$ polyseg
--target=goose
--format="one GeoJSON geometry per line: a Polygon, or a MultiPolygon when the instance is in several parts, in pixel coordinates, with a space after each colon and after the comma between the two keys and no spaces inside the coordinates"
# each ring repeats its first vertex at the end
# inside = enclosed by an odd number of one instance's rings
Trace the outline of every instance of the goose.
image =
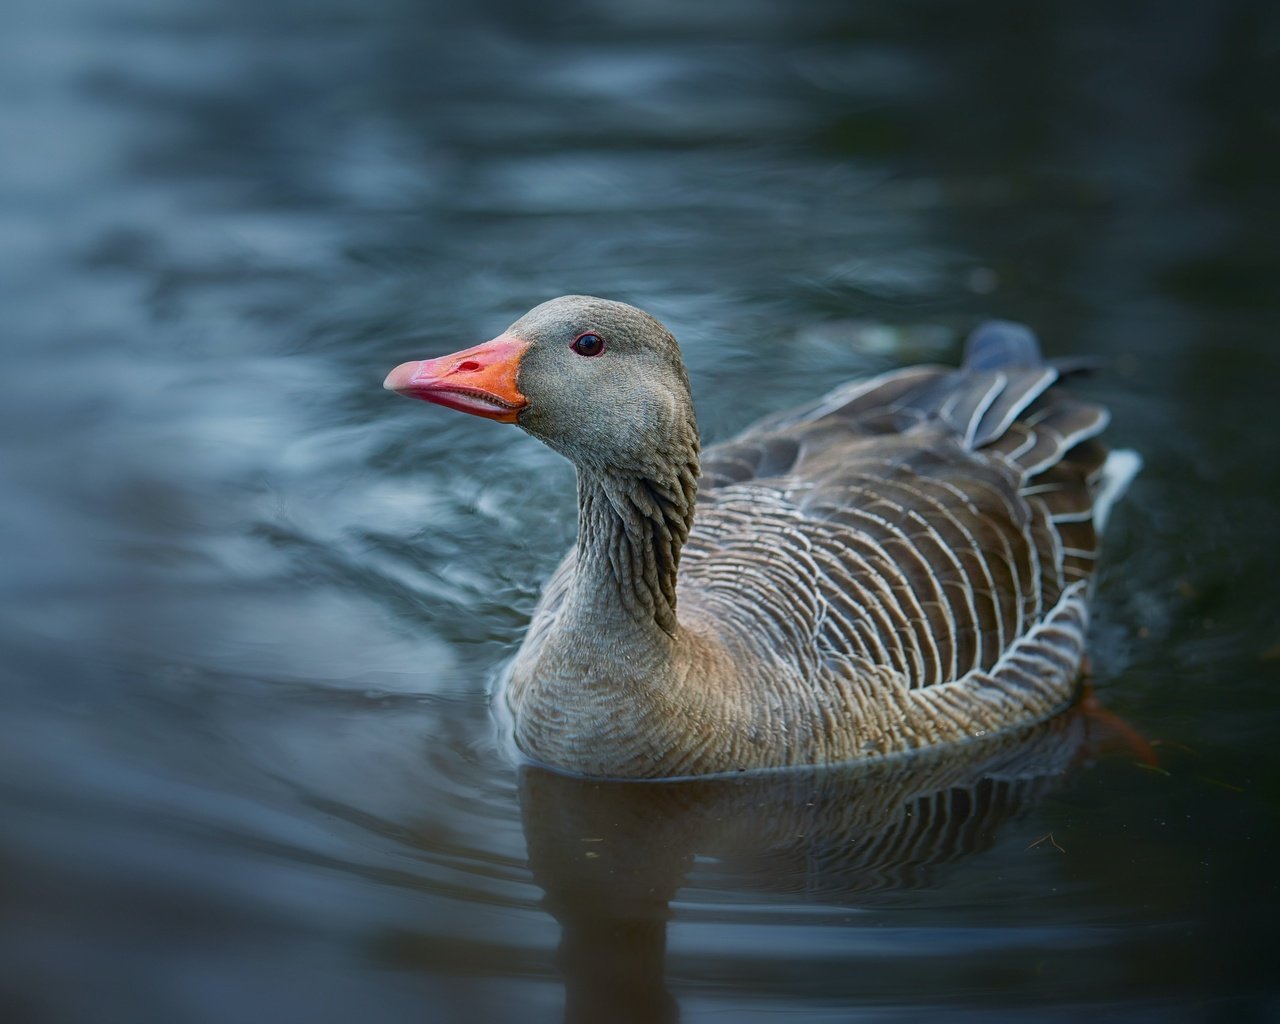
{"type": "Polygon", "coordinates": [[[569,459],[577,470],[577,542],[545,587],[501,691],[517,746],[533,762],[572,774],[623,779],[684,777],[884,758],[978,739],[1047,719],[1072,704],[1084,661],[1089,585],[1107,512],[1138,468],[1136,454],[1107,450],[1099,439],[1109,413],[1060,386],[1081,367],[1047,362],[1028,328],[1000,320],[981,325],[968,339],[961,367],[915,366],[839,386],[808,404],[775,415],[702,452],[688,377],[676,339],[658,320],[633,305],[571,294],[539,304],[491,341],[446,356],[402,363],[383,384],[395,393],[519,427],[569,459]]]}

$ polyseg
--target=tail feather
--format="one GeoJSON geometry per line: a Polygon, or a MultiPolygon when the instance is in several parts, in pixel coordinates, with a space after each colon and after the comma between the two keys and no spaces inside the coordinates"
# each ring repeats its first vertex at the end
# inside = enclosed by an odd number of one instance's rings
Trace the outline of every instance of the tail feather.
{"type": "Polygon", "coordinates": [[[1007,320],[991,320],[979,325],[967,339],[963,361],[963,370],[970,371],[1022,369],[1039,369],[1045,365],[1038,341],[1034,333],[1024,325],[1007,320]]]}

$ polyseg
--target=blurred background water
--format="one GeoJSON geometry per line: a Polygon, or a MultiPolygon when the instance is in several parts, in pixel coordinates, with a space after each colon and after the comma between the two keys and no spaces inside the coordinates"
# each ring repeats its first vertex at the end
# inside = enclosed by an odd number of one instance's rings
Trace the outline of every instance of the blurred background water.
{"type": "Polygon", "coordinates": [[[1264,1],[1015,3],[570,0],[557,5],[379,0],[10,0],[0,12],[0,600],[0,1018],[17,1022],[808,1020],[1280,1020],[1273,937],[1280,802],[1277,457],[1280,9],[1264,1]],[[496,740],[486,693],[575,527],[571,469],[521,432],[391,398],[378,385],[391,365],[490,338],[529,306],[565,291],[620,297],[655,312],[683,340],[707,442],[848,377],[920,360],[955,360],[963,331],[987,314],[1031,322],[1052,354],[1099,353],[1112,365],[1087,388],[1114,408],[1113,440],[1143,451],[1147,467],[1110,531],[1095,607],[1094,662],[1101,701],[1156,745],[1158,770],[1075,717],[996,749],[910,771],[663,787],[607,787],[519,770],[496,740]]]}

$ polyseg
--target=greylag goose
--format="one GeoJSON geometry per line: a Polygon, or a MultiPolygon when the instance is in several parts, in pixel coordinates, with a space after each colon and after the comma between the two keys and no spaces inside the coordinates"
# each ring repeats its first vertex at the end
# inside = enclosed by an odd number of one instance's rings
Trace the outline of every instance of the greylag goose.
{"type": "Polygon", "coordinates": [[[504,686],[517,744],[534,761],[577,774],[625,778],[685,776],[876,758],[978,738],[1047,718],[1071,703],[1084,655],[1088,585],[1107,508],[1136,469],[1135,455],[1107,451],[1097,439],[1109,414],[1055,386],[1065,372],[1042,358],[1034,336],[1018,325],[993,321],[972,334],[960,369],[921,365],[842,386],[810,404],[778,415],[701,454],[689,383],[677,343],[663,324],[634,306],[592,297],[564,296],[538,305],[492,341],[447,356],[401,364],[385,380],[390,391],[520,427],[570,459],[577,470],[577,543],[546,586],[504,686]]]}

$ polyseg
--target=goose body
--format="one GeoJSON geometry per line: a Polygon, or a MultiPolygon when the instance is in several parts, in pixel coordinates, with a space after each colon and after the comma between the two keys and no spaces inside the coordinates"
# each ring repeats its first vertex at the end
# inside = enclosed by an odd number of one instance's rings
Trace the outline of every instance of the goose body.
{"type": "Polygon", "coordinates": [[[1071,702],[1084,654],[1088,588],[1105,511],[1137,464],[1129,453],[1108,454],[1098,440],[1109,415],[1060,387],[1063,371],[1042,359],[1033,335],[1015,324],[992,323],[974,332],[961,367],[914,367],[841,387],[812,403],[762,422],[731,441],[701,452],[687,379],[675,340],[654,318],[626,304],[569,295],[538,306],[492,342],[441,359],[402,364],[386,381],[391,390],[519,425],[570,458],[578,469],[578,541],[546,587],[504,688],[517,743],[532,759],[567,771],[610,777],[667,777],[874,758],[978,738],[1047,718],[1071,702]]]}

